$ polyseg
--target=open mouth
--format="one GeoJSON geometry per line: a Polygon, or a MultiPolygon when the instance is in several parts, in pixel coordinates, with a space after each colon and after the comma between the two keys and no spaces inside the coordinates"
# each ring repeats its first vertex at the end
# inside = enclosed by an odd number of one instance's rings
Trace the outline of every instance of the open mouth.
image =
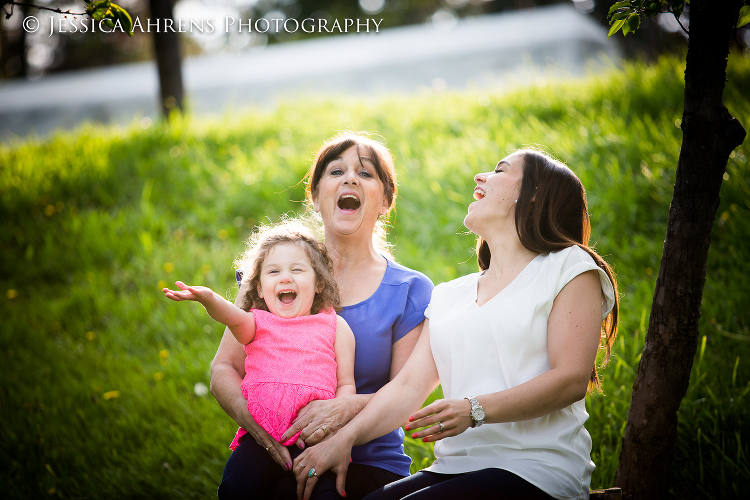
{"type": "Polygon", "coordinates": [[[486,195],[485,191],[482,189],[478,187],[476,187],[473,194],[475,199],[478,201],[485,197],[486,195]]]}
{"type": "Polygon", "coordinates": [[[292,303],[296,299],[297,293],[293,291],[280,291],[277,295],[279,301],[283,304],[287,305],[292,303]]]}
{"type": "Polygon", "coordinates": [[[349,194],[345,194],[339,198],[337,205],[341,210],[352,211],[357,210],[361,205],[360,200],[355,195],[349,194]]]}

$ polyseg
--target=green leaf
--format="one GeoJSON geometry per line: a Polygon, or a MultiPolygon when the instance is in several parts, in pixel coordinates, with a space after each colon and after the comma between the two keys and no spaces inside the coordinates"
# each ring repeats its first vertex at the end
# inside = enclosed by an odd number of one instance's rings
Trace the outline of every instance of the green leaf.
{"type": "Polygon", "coordinates": [[[87,14],[91,16],[94,20],[101,20],[105,18],[110,8],[110,0],[99,0],[87,4],[85,9],[87,14]]]}
{"type": "Polygon", "coordinates": [[[630,11],[626,11],[624,12],[618,13],[611,16],[610,22],[614,21],[618,21],[623,19],[627,19],[631,14],[631,12],[630,11]]]}
{"type": "Polygon", "coordinates": [[[134,36],[133,31],[133,22],[131,17],[127,11],[120,6],[116,4],[111,4],[110,12],[113,20],[119,20],[120,24],[130,37],[134,36]]]}
{"type": "Polygon", "coordinates": [[[633,14],[628,18],[627,23],[629,30],[629,32],[634,32],[639,28],[641,20],[640,21],[640,16],[637,14],[633,14]]]}
{"type": "Polygon", "coordinates": [[[626,19],[620,19],[622,20],[615,21],[612,25],[609,31],[608,36],[609,37],[616,33],[624,26],[627,21],[626,19]]]}
{"type": "Polygon", "coordinates": [[[736,27],[739,28],[746,24],[750,23],[750,6],[745,5],[741,8],[739,12],[739,18],[736,27]]]}
{"type": "Polygon", "coordinates": [[[631,4],[629,0],[624,0],[626,1],[621,1],[617,2],[611,6],[608,12],[608,16],[612,16],[613,13],[617,10],[621,8],[627,7],[631,4]]]}

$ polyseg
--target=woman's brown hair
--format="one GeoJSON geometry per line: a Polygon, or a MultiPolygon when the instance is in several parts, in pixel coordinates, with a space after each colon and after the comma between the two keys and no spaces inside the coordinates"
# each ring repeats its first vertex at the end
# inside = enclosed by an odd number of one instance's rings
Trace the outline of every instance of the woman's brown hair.
{"type": "Polygon", "coordinates": [[[376,170],[379,179],[384,187],[384,193],[390,209],[387,214],[377,221],[372,238],[375,248],[384,255],[391,256],[391,249],[386,237],[386,225],[388,217],[394,208],[398,189],[393,157],[386,146],[372,139],[364,132],[353,132],[347,131],[339,134],[326,141],[317,152],[310,168],[305,177],[305,190],[308,206],[312,208],[314,199],[318,196],[318,188],[322,177],[328,164],[338,158],[351,147],[356,147],[360,163],[364,160],[370,161],[376,170]]]}
{"type": "Polygon", "coordinates": [[[246,310],[255,309],[268,310],[265,300],[259,296],[261,268],[265,259],[272,248],[280,244],[293,244],[300,245],[306,252],[315,273],[316,291],[310,313],[317,314],[327,309],[332,308],[338,312],[341,310],[339,291],[334,278],[333,265],[324,245],[314,237],[313,233],[301,219],[290,219],[276,225],[260,226],[249,240],[246,251],[236,260],[237,269],[249,269],[250,273],[242,280],[248,282],[249,286],[243,301],[242,309],[246,310]]]}
{"type": "MultiPolygon", "coordinates": [[[[536,150],[522,149],[524,165],[520,191],[515,207],[515,224],[518,236],[523,246],[533,252],[544,253],[559,251],[574,245],[578,246],[588,253],[609,278],[614,290],[614,306],[602,323],[601,334],[604,353],[602,368],[608,364],[618,327],[619,298],[616,278],[610,266],[588,245],[591,231],[585,190],[577,176],[565,165],[536,150]]],[[[477,243],[477,256],[480,269],[484,270],[489,267],[491,257],[489,245],[480,237],[477,243]]],[[[596,365],[590,376],[588,391],[601,391],[601,384],[596,365]]]]}
{"type": "Polygon", "coordinates": [[[318,187],[322,176],[328,164],[340,156],[351,147],[356,147],[360,163],[364,160],[370,161],[375,168],[379,178],[384,186],[384,193],[389,205],[389,209],[393,209],[397,193],[397,186],[395,169],[392,155],[386,146],[370,138],[363,133],[343,132],[326,141],[318,151],[306,176],[306,195],[308,203],[312,204],[313,200],[318,194],[318,187]]]}

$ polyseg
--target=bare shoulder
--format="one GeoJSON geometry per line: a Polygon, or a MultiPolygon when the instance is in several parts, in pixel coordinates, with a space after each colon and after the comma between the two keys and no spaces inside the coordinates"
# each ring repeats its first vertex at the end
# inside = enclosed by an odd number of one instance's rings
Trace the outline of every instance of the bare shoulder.
{"type": "Polygon", "coordinates": [[[353,336],[353,333],[350,327],[344,318],[339,315],[337,315],[337,334],[344,332],[347,332],[353,336]]]}

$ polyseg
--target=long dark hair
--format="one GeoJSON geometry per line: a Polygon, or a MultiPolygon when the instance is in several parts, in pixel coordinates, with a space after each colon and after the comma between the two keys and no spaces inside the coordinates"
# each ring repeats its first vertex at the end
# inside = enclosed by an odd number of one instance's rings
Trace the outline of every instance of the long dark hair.
{"type": "MultiPolygon", "coordinates": [[[[524,166],[520,192],[515,209],[515,226],[522,245],[534,253],[546,253],[558,251],[576,245],[586,251],[607,275],[614,289],[614,307],[602,323],[600,349],[605,350],[601,368],[608,364],[618,328],[619,298],[616,278],[608,263],[589,246],[590,224],[585,190],[581,182],[569,167],[539,151],[531,149],[522,149],[524,166]]],[[[480,270],[489,268],[491,256],[488,244],[480,237],[477,242],[477,257],[480,270]]],[[[596,364],[592,371],[588,388],[589,392],[602,390],[596,364]]]]}

